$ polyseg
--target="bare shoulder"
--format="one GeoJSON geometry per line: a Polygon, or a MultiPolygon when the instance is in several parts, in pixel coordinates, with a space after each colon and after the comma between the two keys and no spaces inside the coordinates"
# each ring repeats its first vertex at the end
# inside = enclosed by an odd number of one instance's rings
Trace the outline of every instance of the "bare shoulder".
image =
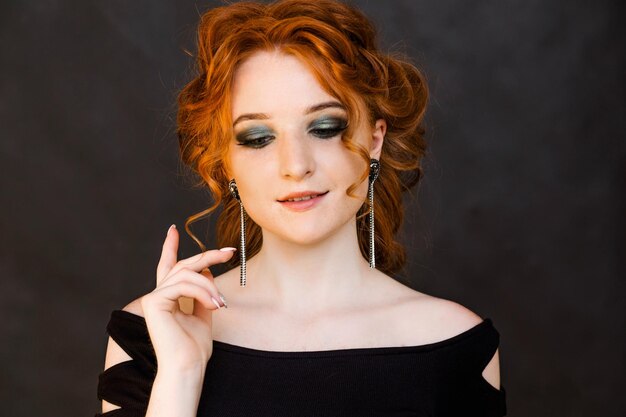
{"type": "MultiPolygon", "coordinates": [[[[437,338],[445,339],[449,338],[468,330],[483,322],[483,318],[464,306],[453,301],[429,296],[423,300],[425,309],[432,315],[432,321],[442,333],[437,338]]],[[[500,390],[499,348],[495,352],[490,361],[484,369],[482,373],[483,378],[495,388],[500,390]]],[[[435,334],[435,330],[431,330],[435,334]]]]}
{"type": "MultiPolygon", "coordinates": [[[[105,358],[104,370],[118,364],[132,359],[110,336],[108,340],[105,358]]],[[[132,301],[123,308],[124,310],[143,317],[143,311],[141,305],[141,297],[132,301]]],[[[102,413],[120,408],[119,406],[106,402],[108,401],[102,400],[102,413]]]]}
{"type": "Polygon", "coordinates": [[[426,294],[413,289],[390,277],[384,277],[384,279],[379,279],[377,285],[368,291],[382,295],[381,302],[392,307],[387,309],[388,314],[387,319],[394,323],[396,328],[404,335],[414,335],[413,344],[421,344],[434,342],[450,338],[471,328],[482,322],[482,318],[471,310],[456,302],[426,294]]]}
{"type": "Polygon", "coordinates": [[[421,293],[417,293],[413,299],[404,307],[412,312],[413,317],[422,317],[421,324],[433,339],[443,340],[452,337],[480,324],[483,320],[480,316],[461,304],[453,301],[421,293]]]}
{"type": "MultiPolygon", "coordinates": [[[[404,302],[400,303],[394,314],[400,324],[401,331],[406,335],[410,335],[414,339],[408,341],[407,345],[414,345],[432,343],[448,339],[464,332],[483,322],[483,318],[463,305],[453,301],[428,295],[405,287],[404,292],[406,296],[402,298],[404,302]]],[[[499,347],[482,373],[483,378],[496,389],[500,389],[499,347]]]]}
{"type": "Polygon", "coordinates": [[[122,310],[127,311],[134,314],[142,317],[144,316],[143,311],[141,304],[141,298],[143,297],[140,297],[136,299],[127,304],[122,310]]]}

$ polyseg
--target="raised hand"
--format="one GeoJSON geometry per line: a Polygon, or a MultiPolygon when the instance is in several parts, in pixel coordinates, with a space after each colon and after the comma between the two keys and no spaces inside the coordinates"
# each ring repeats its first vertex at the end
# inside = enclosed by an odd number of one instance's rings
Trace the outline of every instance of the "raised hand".
{"type": "Polygon", "coordinates": [[[163,370],[182,371],[203,370],[212,354],[212,312],[225,305],[215,284],[209,266],[226,261],[232,257],[235,248],[224,248],[220,250],[210,250],[177,262],[179,235],[173,224],[168,231],[157,268],[157,284],[155,289],[142,297],[141,304],[152,343],[157,357],[159,372],[163,370]],[[194,299],[191,314],[185,314],[179,307],[186,302],[178,300],[194,299]]]}

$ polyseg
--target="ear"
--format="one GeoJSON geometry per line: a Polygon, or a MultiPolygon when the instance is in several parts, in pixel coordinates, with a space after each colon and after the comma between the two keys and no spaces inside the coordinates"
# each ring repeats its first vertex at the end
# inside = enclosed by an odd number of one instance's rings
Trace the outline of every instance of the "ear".
{"type": "Polygon", "coordinates": [[[387,126],[385,119],[378,119],[375,123],[374,128],[372,132],[372,142],[370,148],[370,157],[379,161],[387,126]]]}

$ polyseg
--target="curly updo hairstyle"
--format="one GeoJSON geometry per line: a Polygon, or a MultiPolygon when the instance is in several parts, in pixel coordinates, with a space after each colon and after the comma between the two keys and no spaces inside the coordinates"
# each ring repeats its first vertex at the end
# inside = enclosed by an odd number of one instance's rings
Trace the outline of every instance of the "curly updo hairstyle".
{"type": "MultiPolygon", "coordinates": [[[[242,62],[256,52],[276,50],[296,57],[310,69],[324,90],[337,99],[346,107],[349,120],[342,142],[346,148],[360,155],[364,161],[362,177],[346,191],[348,195],[368,176],[370,153],[351,139],[354,129],[364,117],[372,126],[376,119],[384,119],[388,125],[380,157],[381,173],[374,185],[375,200],[376,268],[390,275],[399,271],[406,262],[405,248],[395,239],[403,220],[402,193],[416,185],[422,176],[422,159],[426,152],[423,119],[428,99],[428,89],[423,74],[404,57],[382,53],[378,48],[375,29],[370,21],[356,8],[335,0],[281,0],[267,4],[240,2],[212,9],[202,14],[197,33],[196,76],[181,91],[178,98],[177,131],[182,161],[200,178],[196,185],[209,188],[215,203],[207,209],[186,219],[185,229],[204,251],[205,247],[189,229],[190,224],[208,215],[223,203],[223,209],[217,221],[217,246],[235,246],[239,238],[239,204],[228,192],[228,148],[233,136],[231,109],[231,95],[234,72],[242,62]]],[[[357,230],[361,254],[368,259],[368,220],[369,204],[366,197],[357,215],[357,230]]],[[[261,228],[253,221],[248,221],[246,247],[250,258],[260,250],[262,243],[261,228]]],[[[233,268],[240,262],[237,254],[228,263],[233,268]]]]}

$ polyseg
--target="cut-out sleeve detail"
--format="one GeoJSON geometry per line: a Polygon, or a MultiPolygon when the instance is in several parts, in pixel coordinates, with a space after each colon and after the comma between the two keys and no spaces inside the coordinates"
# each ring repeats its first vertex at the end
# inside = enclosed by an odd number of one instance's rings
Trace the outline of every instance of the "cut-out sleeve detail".
{"type": "Polygon", "coordinates": [[[490,319],[486,319],[483,325],[482,331],[476,333],[474,337],[468,338],[465,344],[460,350],[465,367],[466,366],[468,382],[467,381],[468,394],[475,403],[475,410],[480,411],[480,415],[486,417],[500,417],[506,415],[506,392],[501,383],[499,390],[485,379],[482,373],[493,357],[499,345],[500,337],[499,333],[490,319]]]}
{"type": "Polygon", "coordinates": [[[137,366],[146,371],[156,371],[156,367],[157,361],[144,318],[122,310],[116,310],[111,313],[111,318],[107,326],[107,332],[130,357],[136,362],[137,366]]]}
{"type": "Polygon", "coordinates": [[[116,310],[112,312],[110,320],[107,326],[107,332],[111,337],[132,359],[112,366],[99,374],[98,392],[98,400],[104,400],[122,408],[103,413],[98,413],[95,417],[130,417],[145,416],[157,367],[156,356],[143,318],[122,310],[116,310]]]}
{"type": "Polygon", "coordinates": [[[462,367],[469,372],[481,374],[492,358],[496,351],[499,345],[499,333],[493,325],[491,319],[487,318],[475,327],[466,332],[467,337],[463,338],[459,343],[450,347],[451,350],[455,350],[457,360],[462,367]]]}

